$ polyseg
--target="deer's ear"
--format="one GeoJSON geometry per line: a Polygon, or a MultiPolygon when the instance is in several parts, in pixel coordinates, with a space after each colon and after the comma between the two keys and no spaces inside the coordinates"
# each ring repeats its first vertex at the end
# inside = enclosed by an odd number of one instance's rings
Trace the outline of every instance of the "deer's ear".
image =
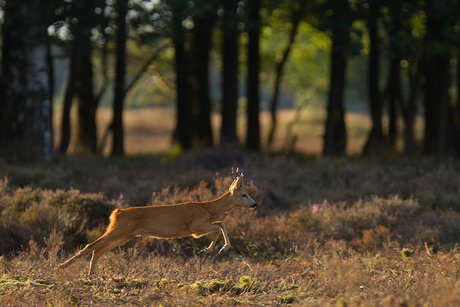
{"type": "Polygon", "coordinates": [[[230,193],[233,195],[235,191],[241,188],[242,184],[242,182],[243,174],[241,174],[233,181],[229,189],[230,193]]]}
{"type": "Polygon", "coordinates": [[[234,193],[238,188],[237,184],[238,180],[239,179],[235,179],[232,183],[230,187],[229,188],[230,193],[233,195],[234,193]]]}
{"type": "Polygon", "coordinates": [[[236,180],[235,185],[237,189],[240,189],[242,185],[243,178],[244,174],[243,176],[242,172],[236,180]]]}
{"type": "Polygon", "coordinates": [[[233,175],[234,179],[229,189],[230,192],[233,196],[235,190],[237,190],[241,188],[242,184],[243,173],[238,173],[238,167],[235,173],[233,170],[233,166],[232,168],[232,172],[231,174],[233,175]]]}
{"type": "Polygon", "coordinates": [[[234,182],[233,180],[233,182],[229,188],[230,194],[233,195],[236,190],[235,180],[234,182]]]}

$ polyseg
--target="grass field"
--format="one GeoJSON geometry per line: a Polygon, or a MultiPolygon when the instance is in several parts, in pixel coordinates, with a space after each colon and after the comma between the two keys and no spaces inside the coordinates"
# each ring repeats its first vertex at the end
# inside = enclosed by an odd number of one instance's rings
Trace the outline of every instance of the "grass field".
{"type": "MultiPolygon", "coordinates": [[[[458,306],[460,302],[460,251],[457,244],[460,237],[460,162],[452,160],[405,159],[400,157],[372,159],[344,158],[329,159],[305,155],[286,156],[272,153],[250,153],[234,148],[224,148],[171,156],[152,146],[156,142],[167,147],[173,117],[165,108],[154,122],[148,110],[129,112],[126,117],[127,129],[127,150],[131,153],[151,152],[142,145],[144,139],[155,140],[150,132],[151,124],[158,124],[158,140],[149,142],[156,153],[110,159],[90,156],[66,156],[53,161],[24,164],[10,164],[0,161],[0,282],[0,306],[286,306],[458,306]],[[90,259],[83,259],[65,269],[55,270],[56,266],[103,233],[112,209],[132,206],[168,204],[191,200],[198,201],[216,198],[228,190],[231,180],[228,174],[232,166],[238,166],[245,174],[245,188],[260,205],[256,211],[236,209],[223,216],[233,248],[228,253],[198,256],[197,252],[210,243],[210,236],[194,239],[158,240],[150,238],[134,238],[128,244],[103,256],[93,277],[86,277],[90,259]]],[[[315,121],[306,113],[298,127],[299,141],[296,148],[308,148],[308,153],[315,153],[314,145],[304,143],[309,135],[320,140],[319,123],[301,137],[301,126],[315,121]]],[[[358,115],[350,129],[363,130],[370,124],[358,115]]],[[[287,111],[281,115],[286,123],[293,114],[287,111]]],[[[102,117],[109,119],[109,113],[98,113],[102,117]]],[[[224,243],[220,237],[218,248],[224,243]]],[[[277,146],[283,147],[281,138],[277,146]]]]}
{"type": "MultiPolygon", "coordinates": [[[[128,155],[162,153],[171,149],[171,138],[175,125],[175,116],[174,109],[157,107],[125,111],[124,119],[125,127],[125,148],[128,155]]],[[[324,124],[326,115],[325,110],[316,108],[301,110],[299,121],[292,126],[292,133],[296,134],[297,140],[294,149],[308,155],[319,155],[322,150],[324,130],[324,124]]],[[[348,136],[347,153],[352,155],[360,154],[370,129],[371,123],[369,116],[364,114],[351,113],[346,115],[346,120],[348,136]]],[[[286,145],[286,132],[288,124],[292,122],[296,116],[294,110],[279,110],[278,115],[279,125],[276,133],[272,150],[278,151],[283,149],[286,145]]],[[[110,123],[112,114],[111,109],[100,108],[97,113],[98,129],[98,135],[102,135],[110,123]]],[[[260,116],[262,139],[262,143],[265,144],[271,122],[270,112],[262,112],[260,116]]],[[[238,116],[238,133],[240,141],[244,142],[246,122],[245,116],[238,116]]],[[[61,118],[60,109],[56,109],[54,118],[55,126],[55,142],[57,145],[60,139],[59,126],[61,118]]],[[[218,144],[219,129],[221,120],[220,115],[214,114],[212,118],[215,139],[215,143],[218,144]]],[[[422,119],[418,118],[416,122],[417,139],[421,139],[421,132],[423,125],[422,119]]],[[[111,147],[109,139],[103,151],[107,156],[111,147]]],[[[403,146],[402,141],[398,137],[397,148],[402,152],[403,146]]],[[[388,120],[384,117],[383,124],[385,129],[388,124],[388,120]]],[[[75,118],[75,108],[72,112],[72,117],[75,118]]],[[[71,140],[70,150],[72,153],[73,145],[71,140]]]]}

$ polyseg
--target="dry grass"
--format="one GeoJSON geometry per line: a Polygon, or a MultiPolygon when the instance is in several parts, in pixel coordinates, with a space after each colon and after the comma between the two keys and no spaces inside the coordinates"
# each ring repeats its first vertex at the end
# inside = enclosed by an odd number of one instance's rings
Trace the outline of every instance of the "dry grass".
{"type": "Polygon", "coordinates": [[[457,306],[460,302],[460,285],[458,280],[460,253],[456,246],[460,231],[460,189],[459,163],[438,164],[431,161],[411,161],[397,160],[382,162],[325,159],[298,161],[291,158],[249,155],[236,151],[229,155],[240,160],[228,162],[224,153],[209,151],[166,162],[156,158],[117,159],[109,160],[86,157],[69,157],[57,163],[30,166],[8,165],[6,171],[9,181],[3,180],[0,185],[0,196],[2,248],[13,240],[19,240],[0,256],[0,306],[124,305],[129,306],[253,305],[258,306],[286,305],[303,306],[457,306]],[[124,247],[106,254],[100,261],[96,275],[87,279],[88,259],[83,259],[71,267],[58,271],[53,269],[83,245],[102,234],[111,208],[131,205],[164,204],[189,200],[211,199],[220,195],[228,188],[231,178],[221,174],[237,161],[246,174],[247,190],[262,205],[258,211],[236,210],[224,217],[233,247],[228,253],[200,257],[195,253],[211,241],[208,236],[199,239],[187,238],[175,240],[134,239],[124,247]],[[80,190],[69,190],[70,185],[80,190]],[[217,162],[231,164],[222,166],[217,162]]]}
{"type": "MultiPolygon", "coordinates": [[[[252,306],[458,306],[460,302],[460,251],[457,246],[460,235],[460,163],[455,161],[409,160],[397,158],[378,160],[303,158],[247,153],[233,147],[185,154],[181,157],[165,155],[128,157],[124,159],[68,156],[56,161],[33,164],[1,164],[0,183],[0,306],[161,306],[252,306]],[[210,243],[210,237],[161,240],[137,238],[101,258],[95,277],[87,278],[89,259],[82,259],[71,267],[56,271],[55,267],[80,248],[103,233],[109,212],[116,207],[164,204],[193,200],[208,200],[219,196],[227,190],[231,180],[227,174],[232,166],[239,166],[245,174],[246,189],[261,204],[257,211],[235,210],[224,216],[233,250],[223,254],[197,255],[197,251],[210,243]]],[[[129,152],[149,152],[163,147],[142,145],[154,123],[160,140],[169,138],[173,113],[165,109],[155,115],[149,110],[127,112],[129,152]]],[[[298,148],[313,148],[321,134],[319,117],[306,112],[296,128],[299,134],[298,148]]],[[[356,137],[369,124],[364,117],[353,115],[352,131],[356,137]]],[[[282,121],[287,122],[293,113],[281,113],[282,121]]],[[[100,116],[109,121],[109,113],[99,112],[100,116]]],[[[244,132],[244,119],[240,118],[240,132],[244,132]]],[[[280,148],[284,141],[278,138],[280,148]]]]}
{"type": "Polygon", "coordinates": [[[59,257],[52,253],[45,257],[39,256],[32,258],[30,254],[22,254],[11,260],[1,259],[0,302],[2,306],[15,306],[48,305],[57,306],[80,305],[112,306],[116,305],[133,306],[191,306],[196,305],[217,306],[248,305],[261,306],[286,305],[301,306],[457,306],[460,302],[460,286],[458,280],[458,263],[460,255],[457,250],[429,257],[424,250],[415,250],[410,257],[403,257],[397,249],[387,248],[380,253],[372,255],[358,255],[340,242],[332,242],[324,247],[310,246],[298,251],[296,255],[282,260],[255,261],[250,258],[236,255],[228,259],[151,255],[145,256],[139,255],[134,248],[111,254],[102,260],[97,278],[87,279],[82,273],[86,267],[81,263],[60,272],[53,271],[59,257]]]}

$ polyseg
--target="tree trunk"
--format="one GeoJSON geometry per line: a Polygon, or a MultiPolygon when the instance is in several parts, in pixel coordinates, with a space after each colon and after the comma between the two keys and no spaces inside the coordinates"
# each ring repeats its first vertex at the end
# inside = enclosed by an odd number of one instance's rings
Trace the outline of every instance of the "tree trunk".
{"type": "Polygon", "coordinates": [[[173,137],[173,141],[178,143],[184,150],[190,149],[192,145],[192,133],[191,129],[192,125],[192,106],[190,98],[190,88],[188,80],[188,64],[185,46],[185,33],[182,24],[184,18],[183,13],[184,8],[178,3],[172,3],[173,21],[173,39],[175,54],[176,90],[177,92],[177,119],[176,126],[173,137]]]}
{"type": "Polygon", "coordinates": [[[193,31],[194,36],[193,65],[192,78],[193,76],[194,93],[197,113],[196,114],[196,118],[194,118],[196,130],[196,142],[199,147],[213,147],[213,137],[211,123],[211,100],[209,94],[209,55],[211,47],[211,42],[213,26],[215,21],[215,17],[213,13],[209,12],[206,17],[196,18],[195,25],[193,31]]]}
{"type": "Polygon", "coordinates": [[[126,53],[126,25],[127,1],[123,0],[117,0],[117,10],[118,14],[116,22],[117,26],[118,26],[116,38],[116,65],[115,92],[113,106],[113,118],[111,126],[113,133],[113,141],[112,156],[124,156],[124,142],[123,119],[123,105],[125,97],[125,79],[126,63],[125,59],[126,53]]]}
{"type": "Polygon", "coordinates": [[[426,77],[424,102],[425,110],[425,135],[423,153],[429,155],[434,155],[441,157],[446,152],[446,129],[448,102],[448,84],[449,76],[450,44],[446,41],[443,29],[447,26],[446,21],[436,11],[434,1],[427,1],[427,8],[426,37],[425,43],[426,51],[426,58],[425,77],[426,77]]]}
{"type": "Polygon", "coordinates": [[[344,42],[345,38],[338,34],[333,34],[333,44],[331,54],[331,67],[330,84],[327,111],[326,128],[324,138],[323,156],[340,155],[344,155],[346,148],[346,130],[344,118],[344,114],[343,99],[345,82],[346,60],[344,53],[344,42]]]}
{"type": "Polygon", "coordinates": [[[390,66],[390,70],[388,79],[389,87],[389,96],[388,107],[389,119],[388,140],[389,146],[390,144],[395,149],[397,130],[397,108],[398,102],[404,106],[404,97],[402,97],[401,85],[400,72],[400,57],[396,57],[391,60],[390,66]]]}
{"type": "Polygon", "coordinates": [[[222,90],[223,94],[222,101],[222,122],[220,140],[220,144],[231,143],[236,143],[237,141],[236,123],[237,115],[238,87],[238,31],[237,27],[238,23],[237,6],[237,1],[233,0],[223,0],[224,13],[223,17],[222,26],[223,35],[222,50],[223,71],[222,74],[222,90]]]}
{"type": "Polygon", "coordinates": [[[397,116],[399,111],[404,121],[404,152],[407,157],[414,157],[417,152],[417,148],[414,133],[414,124],[416,116],[418,96],[420,92],[423,78],[424,64],[423,56],[415,54],[411,62],[409,78],[410,82],[409,96],[406,98],[402,91],[401,74],[401,51],[399,43],[398,34],[404,27],[400,20],[396,20],[396,22],[393,26],[388,28],[390,39],[390,45],[391,57],[390,70],[388,78],[389,93],[390,97],[389,106],[389,115],[390,119],[388,136],[391,146],[395,147],[395,143],[397,134],[397,116]]]}
{"type": "Polygon", "coordinates": [[[72,103],[75,93],[75,76],[74,78],[75,71],[76,59],[73,52],[70,58],[69,71],[68,76],[62,111],[61,130],[61,139],[59,147],[59,152],[63,154],[67,152],[70,141],[71,131],[71,125],[70,114],[72,103]]]}
{"type": "Polygon", "coordinates": [[[405,155],[409,157],[414,157],[417,151],[414,134],[414,124],[416,116],[416,108],[418,96],[421,88],[424,71],[424,58],[414,61],[411,68],[410,85],[410,93],[406,103],[402,93],[399,71],[400,64],[399,66],[400,59],[398,58],[393,59],[394,65],[397,69],[394,73],[394,77],[397,81],[394,89],[403,117],[405,125],[404,139],[405,141],[405,155]]]}
{"type": "MultiPolygon", "coordinates": [[[[48,67],[49,92],[49,96],[51,100],[51,110],[50,108],[51,116],[50,114],[51,127],[53,127],[53,102],[55,86],[54,85],[55,82],[54,69],[51,44],[51,38],[47,36],[46,42],[47,48],[46,63],[48,67]]],[[[52,146],[54,152],[54,139],[53,141],[53,145],[52,146]]]]}
{"type": "Polygon", "coordinates": [[[457,65],[456,70],[457,76],[457,85],[456,83],[457,90],[456,105],[455,103],[454,109],[455,129],[453,142],[453,146],[456,157],[460,157],[460,54],[457,54],[457,65]]]}
{"type": "Polygon", "coordinates": [[[274,88],[271,100],[270,107],[272,121],[272,125],[270,129],[268,138],[267,143],[270,148],[273,144],[274,135],[277,125],[277,115],[279,92],[279,88],[282,76],[283,69],[285,64],[287,60],[296,36],[298,27],[302,14],[304,2],[302,2],[299,10],[292,12],[292,27],[291,31],[289,35],[289,40],[285,50],[284,51],[282,60],[277,64],[276,70],[276,74],[274,88]]]}
{"type": "Polygon", "coordinates": [[[382,99],[380,96],[379,84],[380,70],[380,50],[377,23],[378,12],[372,4],[367,22],[369,34],[370,42],[369,67],[368,76],[368,89],[370,109],[371,111],[372,127],[365,145],[363,149],[363,154],[368,155],[372,152],[376,152],[381,146],[384,139],[382,128],[382,99]]]}
{"type": "Polygon", "coordinates": [[[91,57],[91,44],[88,36],[83,44],[81,39],[78,46],[75,46],[75,55],[77,63],[75,73],[75,89],[77,101],[77,106],[78,112],[76,144],[75,153],[92,153],[96,152],[97,141],[96,124],[95,113],[96,115],[96,106],[94,103],[93,80],[93,75],[91,57]]]}
{"type": "Polygon", "coordinates": [[[445,88],[446,76],[448,73],[448,57],[447,59],[440,57],[432,57],[430,61],[427,63],[426,72],[425,99],[424,98],[425,114],[425,126],[424,153],[430,155],[434,154],[441,155],[445,149],[445,127],[442,121],[445,120],[445,116],[447,109],[446,93],[445,88]]]}
{"type": "Polygon", "coordinates": [[[260,65],[259,44],[260,22],[259,10],[260,6],[259,0],[255,0],[248,3],[248,17],[249,19],[247,23],[248,45],[247,49],[248,51],[247,66],[248,70],[247,81],[247,125],[246,148],[250,150],[260,151],[260,135],[259,112],[259,79],[260,65]]]}
{"type": "Polygon", "coordinates": [[[77,106],[77,127],[75,147],[75,152],[81,154],[95,153],[97,149],[96,114],[97,106],[97,102],[95,98],[93,86],[92,44],[91,37],[91,31],[95,25],[95,20],[87,12],[92,12],[95,8],[94,1],[84,0],[80,6],[75,6],[75,12],[79,18],[78,24],[72,25],[70,30],[73,37],[72,46],[76,62],[74,78],[75,82],[75,95],[77,106]]]}
{"type": "Polygon", "coordinates": [[[398,100],[397,102],[398,97],[391,94],[390,95],[388,110],[389,116],[388,138],[388,146],[391,146],[393,150],[395,148],[397,135],[398,131],[397,127],[398,113],[398,107],[397,109],[398,100]]]}
{"type": "Polygon", "coordinates": [[[47,25],[43,15],[32,14],[32,12],[40,12],[45,9],[39,0],[23,2],[8,1],[4,7],[4,23],[2,29],[3,36],[2,55],[2,69],[0,77],[0,149],[14,155],[23,155],[26,149],[29,156],[33,154],[49,159],[53,151],[52,114],[52,104],[50,72],[52,68],[49,59],[49,47],[47,33],[47,25]]]}

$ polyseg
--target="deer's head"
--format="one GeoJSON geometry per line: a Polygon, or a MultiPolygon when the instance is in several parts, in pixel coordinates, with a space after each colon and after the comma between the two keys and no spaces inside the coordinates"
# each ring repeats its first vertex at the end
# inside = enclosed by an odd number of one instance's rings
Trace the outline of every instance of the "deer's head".
{"type": "Polygon", "coordinates": [[[229,189],[231,195],[234,200],[235,205],[239,207],[246,207],[252,210],[256,209],[257,207],[257,203],[250,197],[242,186],[243,177],[243,173],[239,173],[237,168],[236,172],[234,172],[232,167],[232,174],[234,178],[234,179],[229,189]]]}

